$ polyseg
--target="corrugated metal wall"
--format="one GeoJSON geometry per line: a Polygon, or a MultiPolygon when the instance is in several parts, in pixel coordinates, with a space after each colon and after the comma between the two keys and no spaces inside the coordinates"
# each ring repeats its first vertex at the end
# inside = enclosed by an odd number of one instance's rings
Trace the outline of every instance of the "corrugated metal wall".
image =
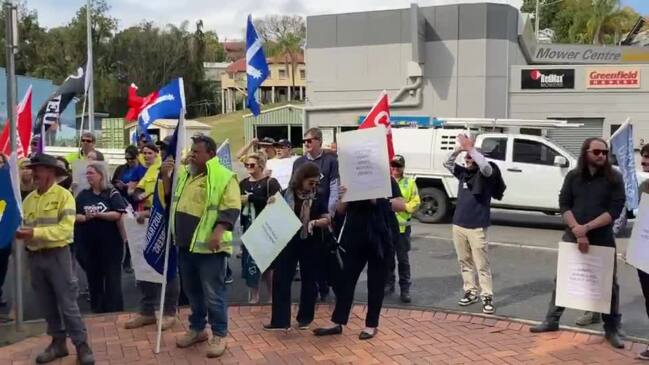
{"type": "Polygon", "coordinates": [[[248,143],[256,134],[255,132],[256,126],[302,126],[304,121],[303,108],[291,105],[287,105],[274,109],[265,111],[256,117],[251,114],[244,116],[244,124],[245,142],[248,143]]]}

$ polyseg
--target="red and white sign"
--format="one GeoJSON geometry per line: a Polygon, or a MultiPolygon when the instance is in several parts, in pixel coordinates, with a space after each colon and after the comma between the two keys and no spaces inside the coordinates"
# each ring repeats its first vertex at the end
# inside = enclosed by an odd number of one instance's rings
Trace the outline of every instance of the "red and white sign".
{"type": "Polygon", "coordinates": [[[598,68],[596,69],[587,69],[586,80],[586,87],[590,89],[629,89],[640,88],[640,70],[631,68],[598,68]]]}

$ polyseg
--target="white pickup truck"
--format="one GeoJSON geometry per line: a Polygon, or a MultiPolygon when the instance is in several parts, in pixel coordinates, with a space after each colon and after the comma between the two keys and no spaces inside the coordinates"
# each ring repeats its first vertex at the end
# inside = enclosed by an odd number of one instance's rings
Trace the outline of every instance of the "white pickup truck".
{"type": "MultiPolygon", "coordinates": [[[[518,210],[537,211],[552,214],[559,212],[558,197],[565,175],[578,164],[575,157],[563,148],[544,137],[524,134],[490,133],[483,133],[476,136],[475,146],[481,148],[487,159],[498,165],[507,187],[502,201],[492,200],[492,207],[518,210]]],[[[395,153],[403,155],[406,161],[406,174],[415,178],[422,201],[421,208],[414,216],[422,222],[433,223],[443,221],[453,211],[453,201],[457,198],[458,180],[442,165],[456,146],[456,136],[463,130],[442,128],[437,129],[405,128],[392,128],[395,153]]]]}

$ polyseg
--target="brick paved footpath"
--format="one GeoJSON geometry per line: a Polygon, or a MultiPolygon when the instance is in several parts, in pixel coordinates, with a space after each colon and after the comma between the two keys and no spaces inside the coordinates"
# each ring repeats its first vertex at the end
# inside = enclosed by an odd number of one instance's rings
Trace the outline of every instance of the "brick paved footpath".
{"type": "MultiPolygon", "coordinates": [[[[86,321],[98,365],[107,364],[288,364],[496,364],[649,364],[637,359],[637,354],[646,349],[646,345],[628,342],[625,350],[615,350],[608,345],[601,336],[565,331],[539,335],[530,334],[527,325],[509,321],[476,316],[427,311],[395,309],[383,309],[379,335],[370,341],[360,341],[357,337],[363,326],[365,307],[357,304],[343,335],[317,338],[308,331],[293,329],[287,333],[262,331],[262,326],[269,318],[269,307],[231,307],[228,350],[220,359],[208,360],[205,356],[205,343],[186,349],[176,349],[175,340],[184,330],[186,323],[164,333],[161,353],[156,355],[152,350],[155,343],[155,326],[134,330],[124,330],[123,325],[131,315],[123,314],[87,317],[86,321]]],[[[50,342],[47,336],[39,336],[0,349],[0,365],[33,364],[35,356],[50,342]]],[[[331,311],[331,306],[323,305],[318,308],[316,321],[312,327],[327,324],[331,311]]],[[[75,355],[71,355],[52,364],[75,364],[75,355]]],[[[186,322],[188,310],[182,309],[181,318],[186,322]]]]}

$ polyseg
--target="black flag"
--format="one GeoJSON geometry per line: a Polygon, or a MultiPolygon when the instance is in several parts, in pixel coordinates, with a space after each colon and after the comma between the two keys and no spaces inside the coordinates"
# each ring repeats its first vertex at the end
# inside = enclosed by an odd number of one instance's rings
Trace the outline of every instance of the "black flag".
{"type": "Polygon", "coordinates": [[[72,99],[85,93],[85,66],[77,68],[76,74],[69,75],[64,81],[61,86],[52,93],[38,111],[36,118],[36,122],[33,129],[34,134],[41,134],[43,123],[45,132],[51,129],[56,132],[59,122],[60,116],[72,99]]]}

